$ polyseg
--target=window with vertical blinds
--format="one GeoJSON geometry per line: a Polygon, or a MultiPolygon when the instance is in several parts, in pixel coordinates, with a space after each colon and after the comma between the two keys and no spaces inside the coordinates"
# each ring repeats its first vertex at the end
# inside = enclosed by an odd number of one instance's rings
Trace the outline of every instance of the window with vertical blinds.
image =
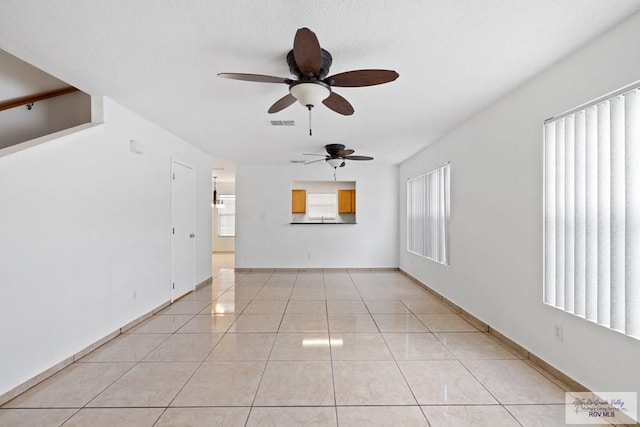
{"type": "Polygon", "coordinates": [[[640,91],[637,85],[614,96],[545,122],[544,135],[545,162],[544,181],[544,299],[545,303],[622,333],[640,339],[640,91]]]}
{"type": "Polygon", "coordinates": [[[428,258],[443,264],[449,265],[448,225],[449,221],[450,165],[446,164],[423,175],[407,180],[407,246],[408,251],[428,258]]]}

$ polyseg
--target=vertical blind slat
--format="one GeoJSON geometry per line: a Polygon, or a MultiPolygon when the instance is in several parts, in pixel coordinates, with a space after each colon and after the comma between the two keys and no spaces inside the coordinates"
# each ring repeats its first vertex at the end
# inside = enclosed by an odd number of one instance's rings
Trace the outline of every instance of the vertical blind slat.
{"type": "Polygon", "coordinates": [[[636,90],[625,95],[625,160],[626,164],[625,191],[626,204],[625,209],[625,229],[627,237],[625,252],[625,331],[627,335],[640,338],[640,171],[640,91],[636,90]]]}
{"type": "Polygon", "coordinates": [[[624,98],[620,96],[611,100],[611,321],[610,328],[620,331],[625,331],[625,303],[624,299],[625,295],[625,203],[625,135],[624,112],[624,98]]]}
{"type": "Polygon", "coordinates": [[[585,318],[591,321],[597,322],[598,307],[597,278],[598,272],[597,268],[598,256],[598,179],[597,156],[597,107],[590,107],[585,114],[585,196],[585,253],[585,318]]]}
{"type": "Polygon", "coordinates": [[[597,105],[598,152],[598,234],[597,238],[598,266],[598,312],[597,323],[609,327],[611,317],[610,312],[611,306],[610,301],[611,279],[611,239],[610,235],[611,229],[611,180],[610,143],[610,104],[608,101],[597,105]]]}
{"type": "Polygon", "coordinates": [[[564,133],[565,120],[561,119],[556,124],[556,133],[555,137],[556,147],[556,226],[555,234],[556,238],[556,298],[556,307],[563,309],[565,308],[565,292],[564,290],[565,276],[564,272],[565,268],[565,196],[564,192],[565,172],[565,131],[564,133]]]}
{"type": "Polygon", "coordinates": [[[556,305],[556,285],[555,281],[556,277],[556,225],[555,221],[556,213],[556,196],[555,179],[556,169],[555,158],[556,151],[555,142],[555,122],[545,124],[545,136],[547,143],[545,147],[545,204],[544,222],[545,230],[544,242],[545,248],[545,273],[544,300],[547,304],[556,305]]]}
{"type": "Polygon", "coordinates": [[[586,146],[585,139],[586,135],[585,112],[581,111],[575,114],[574,131],[574,209],[574,255],[574,314],[584,317],[585,313],[586,269],[585,261],[586,257],[586,163],[586,146]]]}
{"type": "Polygon", "coordinates": [[[574,313],[574,287],[575,243],[575,168],[575,142],[574,115],[565,117],[565,124],[564,128],[565,132],[565,185],[564,189],[565,215],[564,227],[565,233],[565,237],[564,242],[565,246],[564,291],[565,289],[564,304],[564,309],[569,312],[574,313]]]}
{"type": "Polygon", "coordinates": [[[450,169],[448,165],[444,169],[443,197],[444,201],[444,215],[443,222],[442,226],[444,231],[443,235],[443,239],[444,255],[443,262],[449,266],[450,261],[449,250],[449,231],[448,227],[450,215],[450,169]]]}

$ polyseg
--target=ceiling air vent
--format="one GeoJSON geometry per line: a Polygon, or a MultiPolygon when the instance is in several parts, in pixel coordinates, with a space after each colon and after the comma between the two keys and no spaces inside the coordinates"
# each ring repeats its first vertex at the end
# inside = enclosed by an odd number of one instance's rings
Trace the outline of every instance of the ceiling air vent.
{"type": "Polygon", "coordinates": [[[271,120],[270,122],[271,126],[294,126],[295,124],[296,123],[292,120],[271,120]]]}
{"type": "Polygon", "coordinates": [[[293,164],[304,164],[305,162],[305,160],[291,160],[290,162],[293,164]]]}

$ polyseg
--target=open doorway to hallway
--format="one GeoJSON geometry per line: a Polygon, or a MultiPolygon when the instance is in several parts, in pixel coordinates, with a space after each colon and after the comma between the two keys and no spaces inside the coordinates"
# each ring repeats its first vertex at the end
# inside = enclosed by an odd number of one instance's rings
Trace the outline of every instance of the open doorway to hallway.
{"type": "Polygon", "coordinates": [[[234,269],[235,261],[235,179],[233,174],[224,174],[222,171],[216,170],[212,172],[213,195],[212,206],[212,274],[214,279],[225,272],[234,269]]]}

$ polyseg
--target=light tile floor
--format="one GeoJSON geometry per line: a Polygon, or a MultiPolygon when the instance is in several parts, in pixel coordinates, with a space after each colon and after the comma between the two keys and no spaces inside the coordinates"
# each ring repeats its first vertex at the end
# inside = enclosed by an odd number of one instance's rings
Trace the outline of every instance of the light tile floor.
{"type": "Polygon", "coordinates": [[[214,281],[113,340],[0,408],[0,426],[318,426],[564,426],[564,385],[539,370],[455,314],[427,292],[398,272],[339,271],[287,273],[234,273],[232,253],[214,257],[214,281]]]}

